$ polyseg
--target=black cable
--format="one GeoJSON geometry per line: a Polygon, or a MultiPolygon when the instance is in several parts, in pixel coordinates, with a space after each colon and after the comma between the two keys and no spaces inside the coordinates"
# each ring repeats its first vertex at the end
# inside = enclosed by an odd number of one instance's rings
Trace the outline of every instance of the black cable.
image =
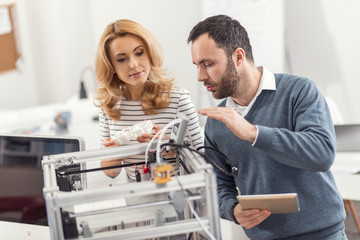
{"type": "Polygon", "coordinates": [[[228,164],[232,166],[231,162],[230,161],[226,155],[218,149],[210,146],[201,146],[196,149],[198,152],[199,150],[205,148],[203,149],[208,149],[213,150],[221,154],[225,159],[228,164]]]}
{"type": "MultiPolygon", "coordinates": [[[[228,172],[222,168],[217,164],[205,155],[201,153],[196,150],[184,145],[172,143],[165,143],[160,146],[172,146],[180,148],[185,148],[200,155],[201,156],[214,166],[220,171],[226,175],[229,176],[233,176],[233,174],[228,172]]],[[[224,154],[223,154],[223,155],[227,156],[224,154]]],[[[233,169],[235,169],[234,167],[233,169]]]]}
{"type": "Polygon", "coordinates": [[[191,173],[183,161],[179,158],[177,159],[184,169],[187,174],[190,174],[191,173]]]}
{"type": "Polygon", "coordinates": [[[190,171],[185,164],[180,158],[176,157],[177,158],[162,158],[166,161],[169,161],[174,160],[178,161],[182,166],[187,174],[188,174],[192,173],[190,171]]]}
{"type": "Polygon", "coordinates": [[[69,170],[63,169],[59,170],[62,171],[57,174],[62,175],[68,175],[82,173],[92,172],[96,171],[105,170],[116,168],[120,168],[127,167],[135,165],[133,164],[138,165],[145,164],[145,162],[139,162],[137,163],[123,164],[111,166],[105,167],[96,168],[81,170],[69,170]]]}

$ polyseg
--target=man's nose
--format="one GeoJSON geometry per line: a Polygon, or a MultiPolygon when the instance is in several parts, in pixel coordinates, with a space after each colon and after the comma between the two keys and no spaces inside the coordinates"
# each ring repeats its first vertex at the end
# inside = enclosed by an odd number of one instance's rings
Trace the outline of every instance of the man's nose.
{"type": "Polygon", "coordinates": [[[199,82],[203,82],[203,81],[207,80],[208,76],[207,72],[204,70],[200,68],[198,70],[198,75],[197,79],[199,82]]]}

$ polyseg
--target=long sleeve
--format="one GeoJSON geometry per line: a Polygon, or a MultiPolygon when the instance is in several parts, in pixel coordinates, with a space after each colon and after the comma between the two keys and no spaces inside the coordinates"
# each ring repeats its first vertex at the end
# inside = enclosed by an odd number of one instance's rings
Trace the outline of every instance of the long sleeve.
{"type": "Polygon", "coordinates": [[[105,139],[110,138],[110,130],[108,120],[109,122],[109,117],[107,116],[102,108],[99,108],[99,120],[100,138],[100,143],[102,148],[105,139]]]}
{"type": "MultiPolygon", "coordinates": [[[[258,123],[259,134],[255,147],[260,149],[265,152],[268,156],[283,164],[312,171],[326,171],[330,169],[335,157],[335,136],[333,124],[325,98],[319,92],[312,82],[308,81],[297,81],[292,87],[291,91],[299,94],[292,94],[289,98],[289,103],[281,102],[277,107],[288,111],[292,121],[279,120],[278,127],[263,125],[258,123]]],[[[282,86],[276,91],[283,91],[282,86]]]]}
{"type": "Polygon", "coordinates": [[[186,134],[187,138],[192,144],[195,149],[203,145],[203,139],[201,133],[201,129],[199,124],[198,115],[195,109],[194,105],[191,100],[189,92],[184,90],[179,99],[178,112],[185,114],[189,120],[188,127],[188,134],[186,134]]]}
{"type": "MultiPolygon", "coordinates": [[[[237,203],[236,197],[238,194],[233,176],[229,176],[225,174],[219,169],[217,167],[213,167],[217,177],[217,187],[218,191],[217,192],[219,202],[220,210],[219,208],[220,217],[232,221],[234,221],[232,214],[232,210],[231,208],[236,201],[237,203]]],[[[222,155],[213,150],[205,149],[205,153],[208,158],[212,161],[216,163],[221,169],[230,173],[232,167],[224,160],[222,155]]],[[[209,146],[215,148],[219,148],[216,144],[210,140],[206,133],[212,129],[207,129],[206,125],[205,132],[205,136],[204,145],[209,146]]]]}

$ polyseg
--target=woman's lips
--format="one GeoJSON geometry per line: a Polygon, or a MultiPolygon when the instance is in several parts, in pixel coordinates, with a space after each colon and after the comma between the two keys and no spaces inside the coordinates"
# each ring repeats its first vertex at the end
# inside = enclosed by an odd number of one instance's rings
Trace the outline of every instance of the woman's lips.
{"type": "Polygon", "coordinates": [[[136,78],[140,76],[142,73],[143,72],[137,72],[132,74],[131,73],[130,77],[136,78]]]}

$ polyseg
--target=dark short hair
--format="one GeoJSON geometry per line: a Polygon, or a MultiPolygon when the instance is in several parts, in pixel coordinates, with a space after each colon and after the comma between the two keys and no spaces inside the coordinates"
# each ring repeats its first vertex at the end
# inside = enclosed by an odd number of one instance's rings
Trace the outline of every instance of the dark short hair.
{"type": "Polygon", "coordinates": [[[229,58],[232,54],[237,48],[241,48],[245,51],[245,55],[248,60],[254,62],[252,51],[249,38],[246,30],[238,21],[228,16],[224,15],[216,15],[199,22],[191,31],[187,40],[187,43],[194,42],[201,34],[208,33],[209,35],[215,42],[218,47],[223,49],[229,58]]]}

